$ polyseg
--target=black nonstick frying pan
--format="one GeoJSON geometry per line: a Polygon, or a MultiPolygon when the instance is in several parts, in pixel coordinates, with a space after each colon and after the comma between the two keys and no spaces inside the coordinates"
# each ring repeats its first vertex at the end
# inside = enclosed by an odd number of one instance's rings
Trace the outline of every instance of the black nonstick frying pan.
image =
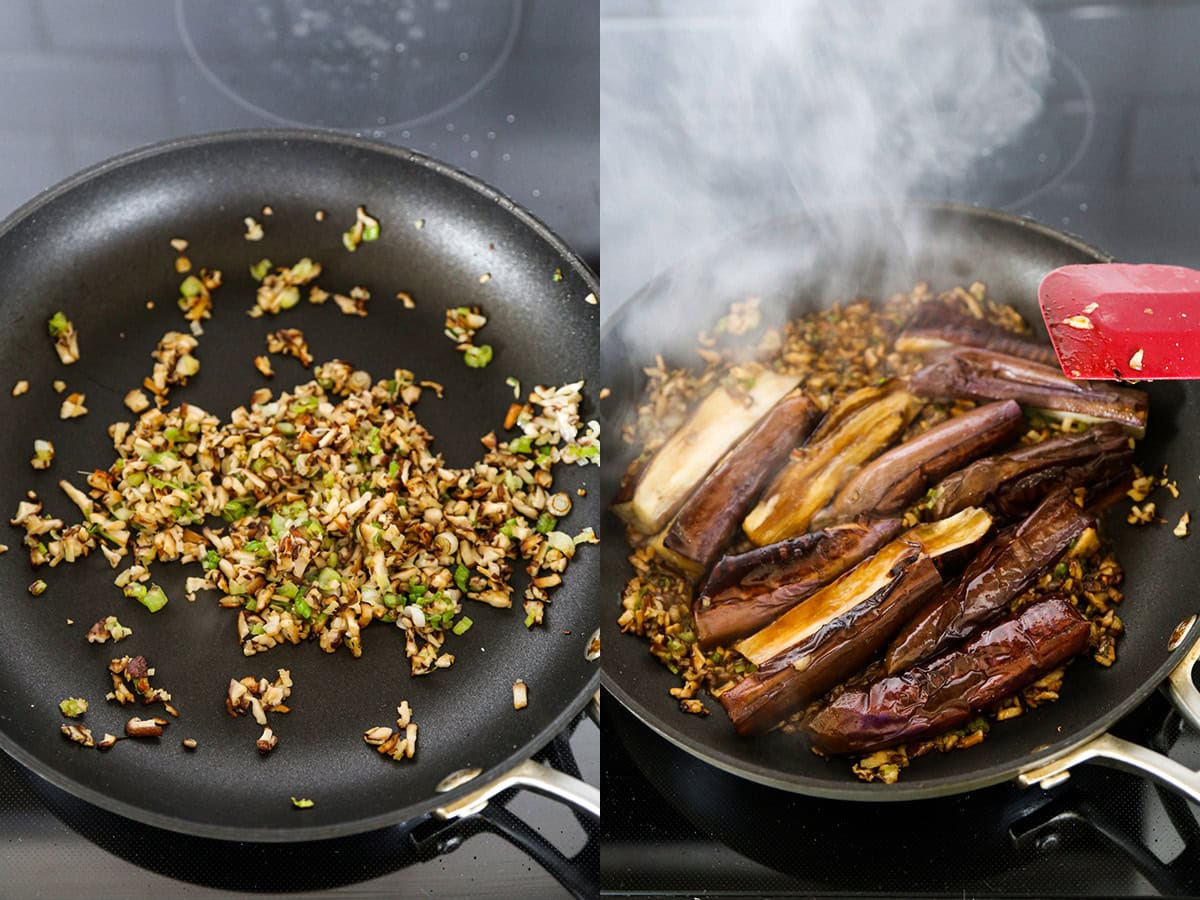
{"type": "MultiPolygon", "coordinates": [[[[312,377],[294,359],[278,360],[270,383],[251,366],[268,330],[302,328],[317,360],[346,358],[381,379],[400,367],[445,386],[445,400],[426,392],[417,411],[450,466],[466,465],[484,452],[478,438],[501,427],[513,393],[504,378],[516,376],[524,389],[587,379],[584,415],[593,416],[598,331],[597,282],[585,265],[539,221],[496,191],[441,163],[394,147],[321,132],[260,131],[190,138],[140,150],[86,171],[31,201],[0,226],[0,397],[6,422],[0,449],[0,508],[10,513],[31,487],[61,516],[73,514],[56,482],[112,463],[107,424],[130,417],[121,398],[151,370],[150,352],[164,331],[187,328],[175,303],[179,285],[170,238],[186,238],[191,263],[225,273],[199,348],[200,374],[172,396],[224,417],[264,383],[283,390],[312,377]],[[358,284],[372,292],[368,318],[342,316],[333,304],[300,306],[275,318],[250,319],[254,286],[247,266],[264,257],[288,266],[305,255],[323,263],[320,285],[343,292],[358,284]],[[442,330],[446,307],[480,305],[490,319],[480,337],[496,349],[488,369],[468,369],[442,330]],[[46,334],[46,320],[61,308],[79,331],[82,361],[61,366],[46,334]],[[383,224],[380,239],[349,254],[341,242],[361,203],[383,224]],[[56,378],[86,395],[87,417],[60,422],[56,378]],[[35,472],[28,466],[34,438],[51,438],[59,454],[50,472],[35,472]],[[256,243],[244,239],[246,215],[261,221],[266,236],[256,243]],[[29,379],[29,393],[10,399],[9,386],[29,379]],[[409,292],[417,309],[404,310],[396,292],[409,292]]],[[[596,548],[583,547],[554,597],[544,629],[526,630],[522,612],[470,604],[474,627],[449,643],[458,663],[432,676],[410,678],[398,628],[366,628],[361,659],[323,653],[312,643],[243,658],[230,614],[205,593],[190,605],[184,597],[185,566],[159,564],[153,574],[171,597],[167,608],[154,616],[112,586],[114,574],[101,556],[34,575],[12,528],[0,569],[7,646],[0,656],[0,746],[41,776],[91,802],[150,824],[212,837],[273,841],[325,838],[401,822],[431,811],[462,812],[462,797],[490,784],[525,784],[593,804],[597,794],[527,760],[588,703],[598,684],[598,663],[585,658],[597,621],[594,587],[600,562],[596,548]],[[106,753],[77,747],[59,735],[59,699],[81,695],[92,704],[82,723],[119,735],[130,713],[161,714],[104,702],[108,659],[144,653],[182,714],[157,742],[122,741],[106,753]],[[272,718],[280,744],[267,758],[255,751],[256,724],[227,716],[223,704],[229,677],[274,675],[279,666],[292,670],[291,714],[272,718]],[[374,753],[360,737],[367,726],[394,724],[396,705],[407,698],[421,730],[417,760],[399,765],[374,753]],[[85,643],[86,628],[113,612],[135,633],[119,645],[85,643]],[[514,711],[511,684],[520,677],[529,685],[529,707],[514,711]],[[25,589],[38,576],[50,584],[36,599],[25,589]],[[311,809],[293,809],[291,795],[316,801],[311,809]],[[179,746],[185,736],[199,741],[194,753],[179,746]]],[[[599,492],[576,499],[565,529],[599,524],[599,492]]],[[[570,492],[590,485],[596,470],[563,466],[555,480],[570,492]]]]}
{"type": "MultiPolygon", "coordinates": [[[[1014,778],[1049,785],[1073,764],[1089,759],[1144,771],[1200,798],[1200,778],[1169,760],[1105,735],[1106,729],[1172,675],[1172,693],[1188,720],[1200,726],[1200,704],[1189,674],[1195,655],[1187,653],[1200,631],[1177,629],[1199,610],[1194,549],[1164,527],[1129,528],[1119,504],[1106,523],[1126,572],[1125,599],[1120,611],[1128,629],[1118,646],[1118,662],[1108,671],[1084,658],[1069,668],[1062,700],[995,727],[979,748],[917,759],[894,785],[857,782],[845,761],[826,761],[811,753],[804,737],[774,733],[758,739],[740,739],[715,700],[709,717],[682,714],[667,690],[677,682],[648,652],[644,640],[619,633],[616,622],[622,588],[630,574],[624,541],[611,537],[603,544],[604,684],[616,699],[663,736],[710,764],[773,787],[820,796],[858,800],[904,800],[955,793],[1014,778]]],[[[630,418],[644,381],[640,368],[662,350],[675,365],[695,363],[688,350],[697,331],[712,325],[731,300],[759,294],[769,315],[785,318],[844,297],[880,297],[927,279],[936,289],[983,280],[994,297],[1017,304],[1030,322],[1040,324],[1035,291],[1043,274],[1062,264],[1108,261],[1106,254],[1074,238],[1025,219],[976,207],[936,206],[913,211],[900,225],[886,227],[878,214],[859,212],[776,222],[735,236],[652,281],[604,326],[600,367],[613,396],[604,403],[604,433],[614,436],[630,418]],[[666,345],[672,334],[681,339],[675,350],[666,345]]],[[[1149,471],[1167,464],[1184,491],[1179,501],[1159,505],[1178,519],[1196,488],[1200,393],[1190,382],[1150,384],[1150,428],[1137,454],[1149,471]]],[[[603,474],[605,498],[612,498],[632,449],[610,443],[603,474]]],[[[621,523],[608,513],[604,534],[623,535],[621,523]]]]}

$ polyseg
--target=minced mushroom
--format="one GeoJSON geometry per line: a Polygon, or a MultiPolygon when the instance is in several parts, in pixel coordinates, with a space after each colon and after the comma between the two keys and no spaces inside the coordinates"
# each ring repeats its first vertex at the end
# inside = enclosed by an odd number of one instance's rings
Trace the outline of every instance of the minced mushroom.
{"type": "Polygon", "coordinates": [[[76,724],[67,724],[65,723],[61,725],[61,731],[67,738],[88,748],[94,747],[95,743],[90,729],[84,726],[76,724]]]}
{"type": "Polygon", "coordinates": [[[37,439],[34,443],[34,455],[30,461],[30,465],[37,470],[44,470],[50,468],[55,456],[55,449],[53,443],[47,440],[37,439]]]}
{"type": "Polygon", "coordinates": [[[396,731],[386,726],[377,726],[367,729],[363,734],[364,742],[373,747],[382,755],[388,756],[397,761],[414,759],[417,744],[418,726],[411,718],[412,712],[407,699],[397,707],[396,731]]]}
{"type": "Polygon", "coordinates": [[[139,414],[149,408],[150,402],[144,391],[133,389],[126,394],[124,398],[124,404],[132,413],[139,414]]]}
{"type": "Polygon", "coordinates": [[[312,365],[313,361],[304,333],[299,329],[291,328],[278,330],[266,336],[266,344],[269,352],[287,356],[292,356],[300,361],[301,365],[308,367],[312,365]]]}
{"type": "Polygon", "coordinates": [[[518,679],[513,685],[512,691],[513,697],[513,706],[515,710],[520,710],[526,708],[528,704],[528,691],[527,686],[523,680],[518,679]]]}
{"type": "Polygon", "coordinates": [[[29,389],[30,385],[28,381],[22,378],[15,383],[11,391],[11,396],[14,397],[20,396],[26,393],[29,389]]]}
{"type": "Polygon", "coordinates": [[[85,405],[85,395],[79,392],[75,392],[68,395],[63,401],[60,408],[60,419],[66,420],[81,417],[87,414],[88,411],[85,405]]]}

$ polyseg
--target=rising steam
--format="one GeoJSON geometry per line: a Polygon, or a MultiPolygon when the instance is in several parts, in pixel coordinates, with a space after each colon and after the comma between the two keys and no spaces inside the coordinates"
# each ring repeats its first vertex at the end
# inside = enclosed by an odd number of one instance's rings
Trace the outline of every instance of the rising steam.
{"type": "MultiPolygon", "coordinates": [[[[1039,112],[1050,69],[1046,37],[1036,17],[1021,2],[957,2],[953,0],[828,0],[728,0],[724,3],[661,0],[666,15],[655,19],[619,16],[630,3],[605,2],[602,37],[602,237],[606,307],[609,313],[653,274],[687,256],[699,243],[786,214],[827,218],[839,246],[860,241],[830,209],[848,205],[872,208],[880,226],[896,223],[909,200],[948,196],[983,156],[1016,139],[1039,112]]],[[[729,260],[730,278],[745,282],[758,274],[754,260],[729,260]]],[[[695,284],[692,300],[715,293],[695,284]]]]}

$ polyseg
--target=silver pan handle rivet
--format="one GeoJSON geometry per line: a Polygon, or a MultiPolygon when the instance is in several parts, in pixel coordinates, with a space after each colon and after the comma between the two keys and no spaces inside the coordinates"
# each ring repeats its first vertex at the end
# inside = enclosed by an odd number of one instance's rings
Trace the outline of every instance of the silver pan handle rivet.
{"type": "Polygon", "coordinates": [[[1189,634],[1197,619],[1197,615],[1194,614],[1178,624],[1172,633],[1167,646],[1168,651],[1172,652],[1180,646],[1189,634]]]}
{"type": "Polygon", "coordinates": [[[441,780],[437,785],[435,789],[439,793],[451,791],[472,780],[481,774],[482,769],[477,767],[471,767],[458,770],[450,774],[441,780]]]}

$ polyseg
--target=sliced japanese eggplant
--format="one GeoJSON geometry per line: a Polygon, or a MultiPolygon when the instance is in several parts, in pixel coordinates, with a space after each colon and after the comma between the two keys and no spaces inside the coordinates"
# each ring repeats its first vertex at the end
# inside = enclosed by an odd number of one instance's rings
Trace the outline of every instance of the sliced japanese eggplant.
{"type": "Polygon", "coordinates": [[[787,457],[792,449],[803,442],[820,417],[820,408],[801,391],[793,391],[766,414],[763,418],[725,457],[708,475],[700,486],[683,505],[663,539],[663,546],[679,558],[690,561],[700,570],[706,570],[737,531],[738,525],[766,483],[787,457]]]}
{"type": "Polygon", "coordinates": [[[1008,452],[981,459],[946,477],[934,487],[930,503],[931,514],[939,519],[969,505],[993,505],[1006,516],[1027,513],[1056,485],[1074,486],[1105,482],[1128,470],[1133,461],[1127,433],[1116,423],[1101,423],[1083,432],[1048,438],[1037,444],[1017,448],[1008,452]]]}
{"type": "Polygon", "coordinates": [[[1052,492],[1019,526],[997,535],[968,566],[958,580],[918,612],[893,641],[885,659],[887,673],[895,674],[933,657],[950,646],[976,633],[989,621],[1003,614],[1009,603],[1033,584],[1042,573],[1055,564],[1086,529],[1095,527],[1095,518],[1077,505],[1068,489],[1060,488],[1052,492]]]}
{"type": "Polygon", "coordinates": [[[744,531],[753,543],[760,546],[773,543],[804,533],[815,514],[826,505],[857,468],[887,448],[902,432],[919,410],[922,403],[912,394],[902,389],[891,389],[861,405],[862,394],[854,395],[846,402],[857,404],[850,414],[836,407],[829,415],[839,424],[828,428],[822,425],[807,445],[793,453],[793,457],[765,491],[762,498],[743,522],[744,531]]]}
{"type": "Polygon", "coordinates": [[[940,479],[987,452],[1015,440],[1025,428],[1025,420],[1019,404],[1011,399],[986,404],[936,425],[919,435],[882,454],[852,477],[841,490],[833,504],[816,516],[815,523],[849,521],[861,514],[889,515],[903,510],[926,491],[929,484],[940,479]]]}
{"type": "Polygon", "coordinates": [[[679,507],[732,446],[787,394],[797,386],[800,378],[765,370],[757,370],[735,385],[717,387],[699,405],[680,429],[667,440],[642,471],[628,500],[614,504],[613,511],[639,531],[648,535],[659,532],[679,507]]]}
{"type": "Polygon", "coordinates": [[[740,735],[751,735],[766,732],[798,709],[862,668],[876,656],[906,617],[942,584],[941,578],[931,560],[911,546],[905,556],[896,561],[894,572],[877,590],[785,652],[769,660],[718,698],[740,735]]]}
{"type": "Polygon", "coordinates": [[[1047,366],[1057,366],[1057,358],[1052,346],[1029,335],[1017,334],[938,302],[927,302],[919,306],[895,342],[895,349],[902,352],[924,353],[960,346],[980,348],[1026,359],[1047,366]]]}
{"type": "Polygon", "coordinates": [[[991,527],[991,516],[982,509],[970,508],[949,519],[916,526],[776,620],[771,624],[737,644],[735,649],[758,666],[799,644],[858,605],[887,587],[901,570],[917,557],[933,558],[979,541],[991,527]]]}
{"type": "Polygon", "coordinates": [[[1147,419],[1148,397],[1143,391],[1106,382],[1079,382],[1066,378],[1059,369],[1016,357],[974,348],[958,348],[935,354],[931,363],[909,377],[909,389],[922,396],[932,398],[990,400],[1013,399],[1025,406],[1035,408],[1060,417],[1071,417],[1085,421],[1113,421],[1124,425],[1138,438],[1144,434],[1147,419]]]}
{"type": "Polygon", "coordinates": [[[1087,650],[1091,625],[1062,595],[1050,595],[1023,608],[1018,614],[987,628],[966,644],[902,674],[886,676],[863,687],[847,689],[814,714],[805,725],[815,748],[826,753],[850,753],[876,750],[951,729],[967,720],[973,713],[1017,691],[1087,650]]]}
{"type": "Polygon", "coordinates": [[[759,630],[831,581],[863,560],[900,533],[903,526],[899,518],[886,518],[840,525],[722,559],[701,587],[693,606],[693,615],[700,647],[706,650],[731,642],[759,630]]]}

